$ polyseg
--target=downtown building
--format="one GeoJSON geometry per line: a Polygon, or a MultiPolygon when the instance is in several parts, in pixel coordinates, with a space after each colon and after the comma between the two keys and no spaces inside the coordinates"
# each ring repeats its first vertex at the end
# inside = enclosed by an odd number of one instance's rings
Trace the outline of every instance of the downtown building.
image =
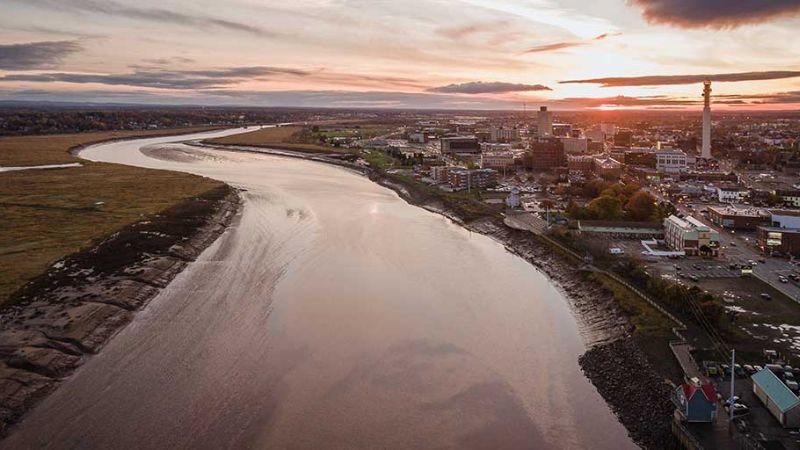
{"type": "Polygon", "coordinates": [[[458,168],[451,168],[448,172],[448,182],[455,190],[470,189],[482,189],[493,186],[497,184],[497,171],[490,169],[477,169],[473,170],[458,168]]]}
{"type": "Polygon", "coordinates": [[[535,170],[545,170],[560,167],[565,167],[567,163],[567,159],[565,154],[563,142],[557,139],[546,139],[530,143],[531,168],[535,170]]]}

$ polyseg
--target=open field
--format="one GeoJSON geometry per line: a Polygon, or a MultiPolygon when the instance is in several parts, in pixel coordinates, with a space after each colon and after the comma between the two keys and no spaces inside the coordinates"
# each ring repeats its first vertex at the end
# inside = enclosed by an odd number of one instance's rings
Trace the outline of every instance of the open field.
{"type": "Polygon", "coordinates": [[[168,130],[161,129],[157,130],[125,131],[52,135],[24,136],[6,137],[0,138],[0,166],[15,166],[53,164],[69,163],[76,162],[75,158],[67,152],[71,148],[85,144],[132,137],[154,137],[197,132],[214,129],[210,127],[197,127],[168,130]]]}
{"type": "Polygon", "coordinates": [[[304,136],[306,128],[297,126],[285,126],[283,127],[272,127],[259,129],[251,132],[219,138],[207,140],[209,144],[230,145],[240,145],[247,146],[264,147],[288,150],[293,150],[311,153],[339,153],[345,150],[313,143],[309,142],[304,136]]]}
{"type": "Polygon", "coordinates": [[[82,167],[41,171],[23,171],[0,174],[0,254],[0,305],[6,302],[9,296],[28,281],[42,273],[55,262],[131,224],[171,207],[184,199],[194,197],[220,186],[219,182],[188,174],[138,168],[78,160],[67,152],[74,146],[123,137],[165,135],[165,129],[157,132],[104,133],[4,138],[0,139],[0,164],[36,164],[82,162],[82,167]],[[100,200],[106,204],[98,210],[93,206],[100,200]]]}

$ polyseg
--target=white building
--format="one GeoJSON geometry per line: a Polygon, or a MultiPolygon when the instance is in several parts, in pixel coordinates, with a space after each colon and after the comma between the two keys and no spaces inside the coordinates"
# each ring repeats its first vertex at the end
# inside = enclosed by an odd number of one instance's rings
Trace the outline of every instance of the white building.
{"type": "Polygon", "coordinates": [[[565,153],[570,154],[582,154],[587,153],[588,149],[588,140],[584,138],[566,137],[561,139],[564,146],[565,153]]]}
{"type": "Polygon", "coordinates": [[[656,169],[661,172],[670,173],[676,173],[685,172],[688,167],[688,158],[685,152],[678,150],[660,150],[656,152],[656,169]]]}
{"type": "Polygon", "coordinates": [[[493,142],[514,142],[520,140],[520,130],[516,127],[497,127],[493,126],[490,130],[490,140],[493,142]]]}
{"type": "Polygon", "coordinates": [[[719,202],[724,203],[739,203],[743,201],[749,194],[748,190],[742,187],[733,185],[728,185],[724,186],[716,187],[716,192],[719,202]]]}
{"type": "Polygon", "coordinates": [[[690,216],[682,219],[673,214],[664,220],[664,228],[665,242],[670,249],[677,251],[683,251],[686,256],[717,256],[720,242],[720,234],[707,225],[690,216]]]}
{"type": "Polygon", "coordinates": [[[514,166],[514,154],[510,151],[497,151],[495,152],[485,152],[481,154],[481,159],[480,164],[482,169],[502,169],[509,168],[514,166]]]}

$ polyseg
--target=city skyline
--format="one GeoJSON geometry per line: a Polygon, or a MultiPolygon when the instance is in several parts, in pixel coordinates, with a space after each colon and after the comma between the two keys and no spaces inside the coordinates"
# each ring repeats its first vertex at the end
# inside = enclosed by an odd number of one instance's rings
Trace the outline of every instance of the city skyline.
{"type": "Polygon", "coordinates": [[[415,0],[401,3],[336,0],[301,0],[279,6],[251,0],[225,2],[141,2],[80,0],[8,0],[0,25],[0,100],[273,106],[510,109],[547,105],[553,109],[613,108],[702,109],[702,79],[714,80],[714,110],[797,109],[800,104],[800,70],[791,64],[800,51],[787,46],[799,21],[800,2],[787,0],[774,2],[661,0],[600,0],[587,5],[576,0],[544,1],[415,0]]]}

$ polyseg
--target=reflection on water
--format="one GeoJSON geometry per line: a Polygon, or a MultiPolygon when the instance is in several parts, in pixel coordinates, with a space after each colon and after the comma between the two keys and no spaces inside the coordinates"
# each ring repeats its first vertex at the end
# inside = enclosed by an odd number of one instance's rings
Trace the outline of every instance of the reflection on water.
{"type": "Polygon", "coordinates": [[[466,231],[443,218],[402,202],[394,193],[346,170],[295,159],[205,150],[199,153],[180,146],[148,152],[158,160],[137,152],[142,143],[118,142],[91,148],[85,158],[188,171],[227,181],[246,190],[246,205],[240,222],[165,290],[115,340],[31,415],[9,442],[19,446],[74,446],[84,448],[431,448],[632,448],[625,431],[578,368],[577,357],[584,349],[577,327],[561,294],[539,272],[486,237],[466,231]]]}

